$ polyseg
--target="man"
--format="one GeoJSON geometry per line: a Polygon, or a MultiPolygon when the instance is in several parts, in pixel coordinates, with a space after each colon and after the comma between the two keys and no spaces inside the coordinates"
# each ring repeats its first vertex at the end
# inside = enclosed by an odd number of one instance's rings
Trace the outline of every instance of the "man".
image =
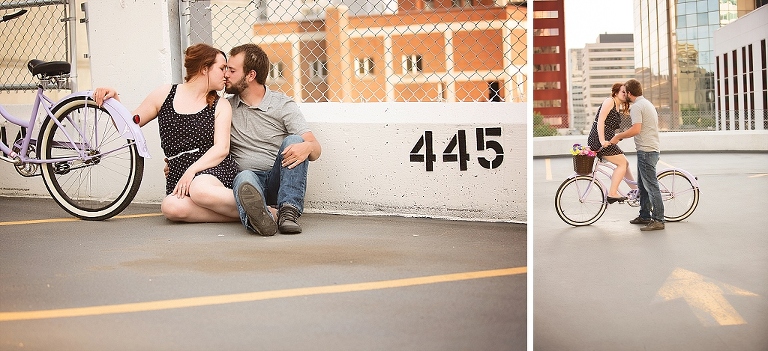
{"type": "Polygon", "coordinates": [[[273,236],[278,229],[284,234],[300,233],[302,229],[297,221],[303,210],[308,164],[321,156],[321,146],[309,128],[296,102],[284,94],[269,90],[265,85],[270,66],[268,56],[257,44],[244,44],[230,50],[229,68],[225,76],[226,92],[234,95],[229,98],[232,108],[232,123],[230,152],[238,162],[241,172],[234,178],[233,189],[241,221],[246,228],[264,236],[273,236]],[[276,212],[270,209],[270,205],[276,207],[276,212]]]}
{"type": "Polygon", "coordinates": [[[665,228],[664,219],[664,207],[656,174],[656,167],[659,157],[660,147],[658,127],[658,114],[653,104],[642,96],[642,88],[639,81],[632,79],[625,83],[628,99],[632,104],[630,111],[632,127],[625,131],[615,135],[610,141],[613,145],[625,138],[634,137],[637,152],[638,184],[640,203],[640,209],[638,217],[629,222],[633,224],[646,224],[640,229],[644,231],[661,230],[665,228]]]}

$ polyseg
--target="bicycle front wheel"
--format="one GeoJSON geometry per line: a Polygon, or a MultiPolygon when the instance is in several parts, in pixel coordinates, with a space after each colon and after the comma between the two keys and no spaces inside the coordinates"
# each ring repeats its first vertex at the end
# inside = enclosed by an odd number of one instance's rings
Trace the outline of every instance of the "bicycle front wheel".
{"type": "Polygon", "coordinates": [[[674,170],[667,170],[657,175],[660,190],[664,206],[664,216],[666,221],[673,222],[681,221],[689,217],[695,210],[699,202],[699,188],[694,186],[690,180],[681,172],[674,170]]]}
{"type": "Polygon", "coordinates": [[[557,213],[562,220],[568,224],[575,226],[582,226],[589,225],[595,222],[603,215],[606,210],[607,206],[605,199],[604,189],[592,177],[586,176],[576,176],[576,177],[565,180],[558,189],[555,196],[555,206],[557,213]]]}
{"type": "Polygon", "coordinates": [[[124,210],[132,201],[138,190],[143,176],[144,160],[138,153],[135,143],[121,135],[108,112],[89,99],[75,98],[58,104],[53,111],[55,119],[47,118],[41,128],[39,139],[40,158],[47,162],[42,164],[42,177],[49,192],[59,206],[76,217],[87,220],[102,220],[110,218],[124,210]]]}

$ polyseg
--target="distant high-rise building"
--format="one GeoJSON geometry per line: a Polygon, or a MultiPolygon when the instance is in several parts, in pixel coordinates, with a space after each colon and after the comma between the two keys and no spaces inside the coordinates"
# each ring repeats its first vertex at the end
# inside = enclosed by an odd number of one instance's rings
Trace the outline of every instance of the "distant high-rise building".
{"type": "Polygon", "coordinates": [[[569,84],[571,97],[569,109],[572,115],[571,126],[576,133],[585,133],[588,118],[585,109],[584,93],[583,50],[581,47],[580,49],[570,49],[568,54],[570,77],[569,84]]]}
{"type": "Polygon", "coordinates": [[[598,110],[605,98],[610,96],[613,84],[626,82],[627,80],[635,77],[634,62],[634,47],[632,34],[600,34],[595,43],[589,43],[582,49],[570,49],[570,56],[571,92],[572,102],[573,130],[579,133],[588,133],[598,110]]]}
{"type": "MultiPolygon", "coordinates": [[[[717,111],[715,122],[715,130],[768,130],[768,6],[763,6],[716,31],[714,39],[715,67],[715,92],[717,111]]],[[[694,119],[690,123],[697,123],[699,119],[694,119]]]]}
{"type": "Polygon", "coordinates": [[[568,95],[565,40],[564,15],[564,0],[535,0],[534,4],[533,21],[533,80],[534,84],[533,99],[533,110],[543,115],[545,122],[558,128],[570,128],[569,122],[568,95]]]}
{"type": "Polygon", "coordinates": [[[715,84],[714,80],[715,62],[713,40],[715,30],[754,9],[756,4],[756,0],[703,0],[693,1],[671,0],[634,0],[635,77],[642,83],[644,96],[656,106],[660,113],[660,129],[677,129],[683,126],[682,112],[696,114],[713,120],[715,108],[715,84]]]}
{"type": "Polygon", "coordinates": [[[583,51],[584,91],[585,113],[593,119],[602,103],[611,93],[611,87],[616,83],[622,83],[635,77],[634,60],[634,46],[632,34],[600,34],[596,43],[588,43],[583,51]]]}

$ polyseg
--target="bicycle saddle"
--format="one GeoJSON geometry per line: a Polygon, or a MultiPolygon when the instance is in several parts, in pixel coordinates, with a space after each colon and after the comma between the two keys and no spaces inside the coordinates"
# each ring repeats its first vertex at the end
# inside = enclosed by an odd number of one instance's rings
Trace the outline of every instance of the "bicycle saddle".
{"type": "Polygon", "coordinates": [[[27,65],[30,72],[34,75],[40,74],[46,76],[50,76],[61,75],[70,73],[71,66],[68,62],[62,61],[52,61],[48,62],[36,59],[34,59],[29,61],[27,65]]]}

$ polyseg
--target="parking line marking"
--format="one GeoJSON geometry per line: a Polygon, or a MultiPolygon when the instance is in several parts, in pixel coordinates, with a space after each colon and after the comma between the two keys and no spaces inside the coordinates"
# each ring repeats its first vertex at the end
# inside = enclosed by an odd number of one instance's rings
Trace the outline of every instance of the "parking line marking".
{"type": "Polygon", "coordinates": [[[519,267],[458,273],[391,280],[325,286],[298,288],[212,296],[207,296],[177,299],[110,305],[47,310],[12,312],[0,312],[0,322],[90,316],[153,311],[227,304],[283,298],[363,291],[413,286],[485,278],[516,275],[527,273],[527,266],[519,267]]]}
{"type": "MultiPolygon", "coordinates": [[[[17,225],[48,223],[67,222],[80,221],[80,218],[71,217],[73,218],[58,218],[44,219],[32,220],[16,221],[0,222],[0,226],[17,225]]],[[[145,214],[123,215],[115,216],[111,218],[118,219],[122,219],[137,218],[148,217],[161,216],[163,213],[149,213],[145,214]]]]}

